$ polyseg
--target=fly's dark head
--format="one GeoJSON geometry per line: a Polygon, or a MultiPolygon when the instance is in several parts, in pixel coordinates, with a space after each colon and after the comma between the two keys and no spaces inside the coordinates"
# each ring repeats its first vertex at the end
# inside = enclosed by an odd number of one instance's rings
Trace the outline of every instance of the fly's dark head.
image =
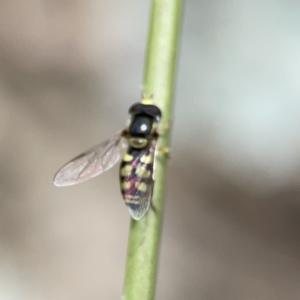
{"type": "Polygon", "coordinates": [[[159,108],[157,106],[153,105],[148,105],[140,103],[136,103],[131,106],[129,110],[129,114],[132,116],[140,115],[141,114],[146,115],[155,119],[155,121],[159,122],[161,118],[161,112],[159,108]]]}
{"type": "Polygon", "coordinates": [[[138,103],[131,106],[129,110],[129,114],[131,115],[131,121],[128,130],[130,136],[133,137],[148,139],[152,136],[153,133],[156,128],[156,123],[160,120],[161,116],[160,110],[157,106],[153,105],[147,105],[140,103],[138,103]]]}

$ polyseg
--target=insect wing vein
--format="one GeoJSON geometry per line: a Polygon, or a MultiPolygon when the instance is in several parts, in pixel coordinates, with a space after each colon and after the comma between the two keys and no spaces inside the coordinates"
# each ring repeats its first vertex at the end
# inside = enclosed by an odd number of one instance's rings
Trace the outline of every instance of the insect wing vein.
{"type": "Polygon", "coordinates": [[[127,140],[123,138],[120,132],[113,137],[94,147],[88,150],[77,156],[58,170],[55,176],[53,181],[56,186],[68,186],[80,183],[90,179],[104,172],[114,166],[122,157],[127,148],[127,140]]]}

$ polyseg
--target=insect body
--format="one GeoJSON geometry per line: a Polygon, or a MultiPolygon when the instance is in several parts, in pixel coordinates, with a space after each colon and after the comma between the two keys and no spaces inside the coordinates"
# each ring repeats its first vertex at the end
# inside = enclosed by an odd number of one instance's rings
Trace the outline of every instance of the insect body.
{"type": "Polygon", "coordinates": [[[59,169],[54,178],[54,184],[57,186],[68,186],[83,182],[96,176],[113,167],[116,163],[122,159],[120,167],[120,182],[122,195],[132,217],[136,220],[141,219],[146,213],[151,203],[154,180],[155,159],[157,148],[157,142],[158,136],[157,129],[161,116],[161,112],[157,106],[149,104],[144,104],[143,102],[132,105],[129,110],[130,118],[127,127],[121,132],[117,134],[110,139],[92,148],[76,157],[59,169]]]}

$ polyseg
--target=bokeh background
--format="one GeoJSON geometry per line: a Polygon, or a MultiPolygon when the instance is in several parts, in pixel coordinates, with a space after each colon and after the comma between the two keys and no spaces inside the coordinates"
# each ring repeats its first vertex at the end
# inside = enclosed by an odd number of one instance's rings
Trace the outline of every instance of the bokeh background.
{"type": "MultiPolygon", "coordinates": [[[[296,300],[300,299],[300,11],[300,1],[284,0],[202,1],[186,0],[179,59],[172,139],[172,157],[169,162],[165,212],[157,290],[157,299],[218,300],[296,300]]],[[[52,177],[58,167],[83,150],[111,136],[125,125],[129,106],[140,98],[150,1],[89,0],[85,1],[51,0],[1,1],[0,8],[0,300],[44,300],[121,299],[129,222],[129,215],[119,195],[118,168],[81,185],[60,189],[52,186],[52,177]]]]}

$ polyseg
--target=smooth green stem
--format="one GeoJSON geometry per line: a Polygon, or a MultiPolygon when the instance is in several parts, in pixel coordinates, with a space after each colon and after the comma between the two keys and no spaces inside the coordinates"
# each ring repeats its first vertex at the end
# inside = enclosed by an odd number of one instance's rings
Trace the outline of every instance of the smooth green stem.
{"type": "MultiPolygon", "coordinates": [[[[181,21],[182,0],[152,0],[151,16],[144,77],[143,93],[148,97],[152,97],[153,103],[161,109],[162,113],[161,127],[163,132],[160,136],[158,143],[161,148],[169,148],[170,127],[172,112],[177,48],[181,21]]],[[[167,156],[161,153],[157,160],[155,176],[155,182],[152,202],[155,210],[150,208],[148,213],[139,221],[131,220],[129,237],[126,269],[123,298],[125,300],[150,300],[154,299],[158,259],[160,239],[162,223],[162,215],[166,174],[167,156]]]]}

